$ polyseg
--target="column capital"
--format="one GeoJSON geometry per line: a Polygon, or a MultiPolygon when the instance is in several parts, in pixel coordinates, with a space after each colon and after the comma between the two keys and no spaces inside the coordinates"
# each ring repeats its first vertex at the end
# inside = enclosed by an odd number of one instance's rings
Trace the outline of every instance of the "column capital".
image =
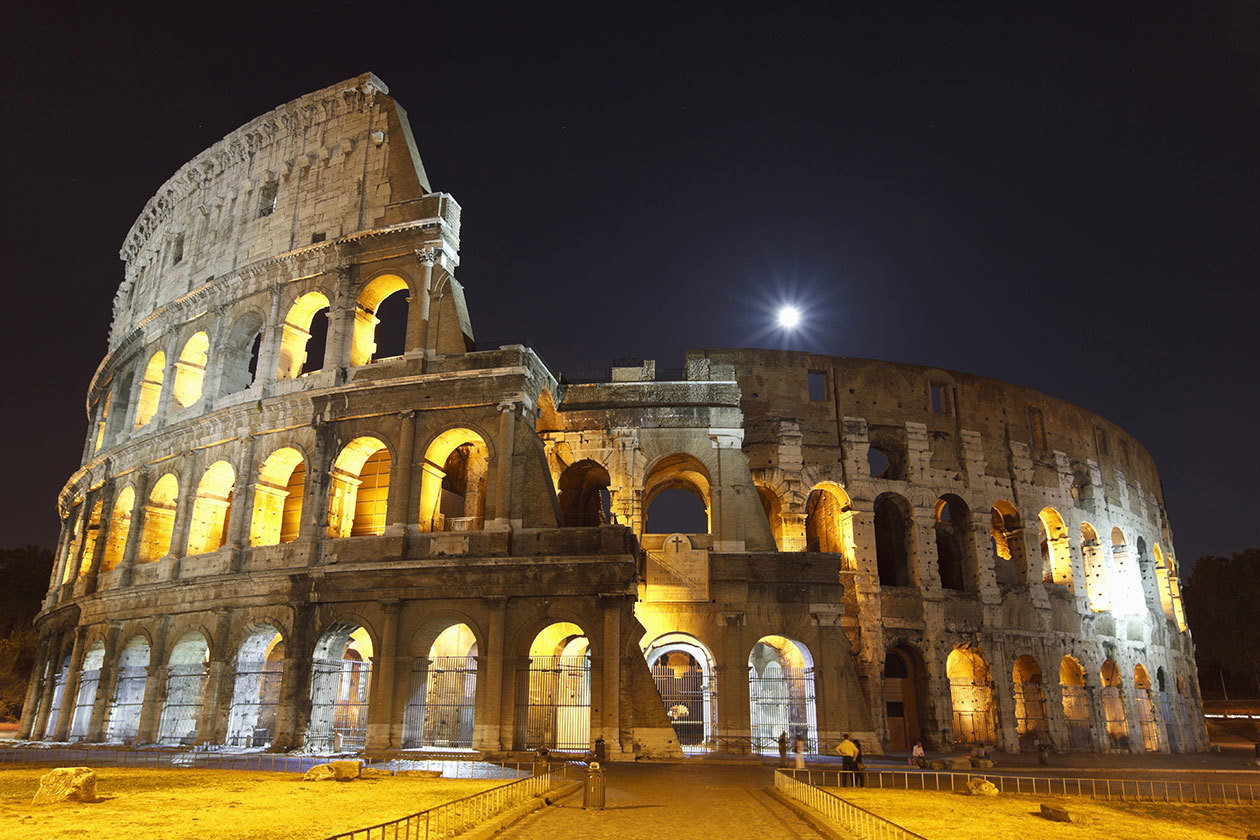
{"type": "Polygon", "coordinates": [[[438,258],[438,253],[433,247],[425,247],[415,249],[414,253],[421,264],[428,266],[433,266],[438,258]]]}

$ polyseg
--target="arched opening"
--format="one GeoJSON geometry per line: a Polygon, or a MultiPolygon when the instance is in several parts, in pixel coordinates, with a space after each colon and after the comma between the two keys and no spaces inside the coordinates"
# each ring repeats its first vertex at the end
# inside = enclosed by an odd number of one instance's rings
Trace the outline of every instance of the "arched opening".
{"type": "MultiPolygon", "coordinates": [[[[1197,731],[1193,705],[1193,699],[1190,694],[1187,681],[1182,675],[1178,674],[1175,679],[1176,689],[1177,721],[1182,740],[1187,751],[1193,749],[1196,739],[1194,733],[1197,731]]],[[[1203,719],[1199,716],[1197,725],[1200,726],[1203,719]]]]}
{"type": "Polygon", "coordinates": [[[1063,586],[1072,591],[1073,585],[1068,533],[1062,517],[1055,509],[1047,507],[1039,513],[1041,532],[1040,546],[1042,562],[1042,577],[1044,582],[1063,586]]]}
{"type": "Polygon", "coordinates": [[[284,447],[271,453],[259,468],[258,482],[255,487],[253,512],[251,524],[250,544],[254,546],[277,545],[295,540],[299,533],[306,472],[303,456],[296,448],[284,447]]]}
{"type": "Polygon", "coordinates": [[[779,736],[785,732],[790,746],[798,737],[803,740],[806,752],[813,754],[818,750],[813,659],[805,645],[781,636],[771,635],[763,637],[754,646],[748,659],[751,735],[754,750],[766,754],[777,753],[779,736]]]}
{"type": "Polygon", "coordinates": [[[376,438],[366,436],[354,439],[343,448],[334,462],[330,477],[331,482],[328,535],[335,538],[383,534],[386,521],[391,461],[389,451],[383,442],[376,438]]]}
{"type": "Polygon", "coordinates": [[[887,649],[884,664],[884,689],[885,713],[888,730],[888,750],[909,750],[923,738],[920,720],[920,711],[922,707],[924,670],[921,656],[918,651],[906,646],[900,645],[887,649]]]}
{"type": "Polygon", "coordinates": [[[974,535],[969,507],[956,495],[948,494],[937,499],[934,511],[935,522],[934,527],[938,566],[942,588],[959,591],[975,589],[974,560],[974,535]]]}
{"type": "Polygon", "coordinates": [[[1060,665],[1060,686],[1063,712],[1068,733],[1069,747],[1078,750],[1091,750],[1093,745],[1090,734],[1091,714],[1089,698],[1085,684],[1085,672],[1079,661],[1070,655],[1064,655],[1060,665]]]}
{"type": "MultiPolygon", "coordinates": [[[[867,461],[871,477],[889,480],[906,480],[907,455],[905,442],[893,434],[873,434],[869,440],[867,461]]],[[[904,438],[904,429],[900,434],[904,438]]]]}
{"type": "Polygon", "coordinates": [[[784,543],[784,524],[782,514],[782,505],[779,497],[775,492],[765,485],[758,483],[756,486],[758,497],[770,527],[776,547],[780,551],[788,550],[784,543]]]}
{"type": "Polygon", "coordinates": [[[881,586],[909,587],[914,585],[914,577],[911,571],[911,563],[914,556],[912,518],[909,503],[901,496],[894,494],[881,494],[874,502],[874,526],[878,575],[881,586]]]}
{"type": "Polygon", "coordinates": [[[198,720],[203,703],[210,649],[201,633],[193,631],[181,636],[173,648],[168,662],[164,701],[158,727],[158,743],[166,745],[192,745],[196,740],[198,720]]]}
{"type": "Polygon", "coordinates": [[[187,549],[187,555],[197,555],[219,550],[224,544],[226,526],[229,518],[234,492],[235,471],[227,461],[218,461],[207,468],[198,486],[192,510],[187,549]]]}
{"type": "Polygon", "coordinates": [[[1155,574],[1161,608],[1167,620],[1175,620],[1176,616],[1174,611],[1169,572],[1159,545],[1155,543],[1153,551],[1155,559],[1155,574]]]}
{"type": "Polygon", "coordinates": [[[656,639],[644,649],[645,657],[680,748],[687,753],[697,753],[712,749],[716,742],[717,703],[713,677],[713,657],[706,647],[692,636],[682,633],[670,633],[656,639]]]}
{"type": "Polygon", "coordinates": [[[1111,607],[1105,557],[1100,547],[1097,532],[1087,521],[1081,525],[1081,550],[1085,579],[1086,592],[1090,609],[1096,612],[1108,611],[1111,607]]]}
{"type": "Polygon", "coordinates": [[[489,468],[489,448],[481,435],[467,428],[452,428],[438,435],[428,447],[422,465],[419,528],[431,531],[474,531],[484,529],[489,468]]]}
{"type": "Polygon", "coordinates": [[[135,505],[135,493],[132,487],[125,487],[118,495],[111,512],[100,571],[108,572],[116,568],[121,561],[130,532],[133,509],[135,505]]]}
{"type": "Polygon", "coordinates": [[[1141,664],[1136,664],[1134,672],[1135,703],[1137,707],[1140,726],[1142,732],[1144,747],[1147,751],[1156,752],[1160,747],[1159,730],[1156,722],[1151,683],[1147,671],[1141,664]]]}
{"type": "Polygon", "coordinates": [[[201,398],[203,392],[205,375],[208,358],[209,338],[205,331],[197,331],[185,344],[175,364],[175,371],[172,394],[176,402],[182,407],[191,406],[201,398]]]}
{"type": "Polygon", "coordinates": [[[73,580],[73,569],[74,561],[79,552],[80,543],[84,536],[85,526],[82,515],[82,503],[74,504],[66,524],[71,530],[71,537],[64,546],[62,555],[60,559],[62,570],[59,583],[64,584],[73,580]]]}
{"type": "Polygon", "coordinates": [[[992,546],[996,559],[994,566],[998,584],[1021,584],[1027,581],[1028,566],[1025,549],[1022,520],[1017,509],[1009,501],[999,501],[991,509],[991,530],[992,546]]]}
{"type": "Polygon", "coordinates": [[[222,366],[219,383],[219,395],[228,395],[242,391],[250,387],[255,380],[261,347],[263,320],[256,312],[248,312],[241,316],[233,325],[221,350],[222,366]]]}
{"type": "Polygon", "coordinates": [[[1179,577],[1175,558],[1170,551],[1166,556],[1166,561],[1168,569],[1168,577],[1173,607],[1173,611],[1179,632],[1186,633],[1187,625],[1184,610],[1183,600],[1181,596],[1179,577]]]}
{"type": "Polygon", "coordinates": [[[98,498],[92,507],[87,526],[82,553],[76,576],[70,564],[67,570],[69,580],[75,577],[81,579],[87,574],[98,542],[103,511],[103,500],[98,498]]]}
{"type": "Polygon", "coordinates": [[[523,672],[517,674],[518,696],[516,734],[516,749],[546,749],[567,752],[588,752],[591,744],[591,697],[589,640],[581,627],[569,622],[558,622],[550,625],[539,632],[532,642],[523,672]]]}
{"type": "Polygon", "coordinates": [[[711,484],[707,468],[694,456],[676,453],[659,459],[647,473],[644,483],[643,509],[645,513],[644,533],[660,533],[705,534],[711,531],[710,504],[711,484]]]}
{"type": "Polygon", "coordinates": [[[137,736],[147,680],[150,657],[150,647],[146,638],[138,635],[131,638],[120,653],[116,671],[113,696],[108,709],[104,740],[111,742],[132,743],[137,736]]]}
{"type": "Polygon", "coordinates": [[[561,473],[557,486],[562,526],[591,527],[606,524],[611,521],[611,499],[609,491],[611,481],[608,471],[594,460],[585,459],[572,464],[561,473]]]}
{"type": "Polygon", "coordinates": [[[1125,714],[1122,689],[1123,681],[1122,676],[1114,661],[1108,658],[1104,663],[1100,671],[1101,693],[1106,731],[1109,743],[1112,748],[1127,749],[1129,745],[1129,735],[1127,719],[1125,714]]]}
{"type": "Polygon", "coordinates": [[[50,699],[49,712],[43,729],[37,739],[47,740],[54,735],[65,699],[64,694],[65,685],[68,678],[71,662],[71,656],[68,652],[62,659],[60,665],[52,675],[53,685],[52,695],[50,699]]]}
{"type": "Polygon", "coordinates": [[[404,352],[407,321],[407,285],[403,279],[394,275],[383,275],[374,279],[365,287],[358,300],[355,309],[350,365],[357,366],[366,364],[377,358],[400,355],[404,352]]]}
{"type": "Polygon", "coordinates": [[[1025,654],[1016,658],[1013,669],[1013,689],[1015,705],[1016,731],[1022,748],[1034,748],[1040,743],[1048,743],[1047,713],[1042,673],[1040,666],[1036,659],[1030,655],[1025,654]]]}
{"type": "Polygon", "coordinates": [[[80,670],[78,688],[68,736],[71,741],[82,741],[88,737],[94,708],[98,691],[101,671],[104,662],[105,648],[103,641],[98,639],[87,651],[80,670]]]}
{"type": "Polygon", "coordinates": [[[426,656],[416,660],[412,676],[410,700],[404,714],[402,747],[406,748],[471,749],[473,745],[476,691],[478,646],[473,631],[464,623],[448,626],[436,637],[426,656]]]}
{"type": "Polygon", "coordinates": [[[278,379],[291,379],[322,369],[327,340],[328,317],[315,317],[329,309],[330,304],[326,296],[319,292],[310,292],[298,298],[290,308],[281,329],[281,338],[276,375],[278,379]]]}
{"type": "Polygon", "coordinates": [[[174,474],[166,473],[154,486],[145,509],[144,522],[139,552],[135,562],[142,563],[156,562],[170,553],[179,487],[174,474]]]}
{"type": "Polygon", "coordinates": [[[950,689],[953,717],[953,740],[957,743],[990,743],[996,740],[997,725],[990,668],[979,650],[969,646],[958,646],[948,655],[946,666],[950,689]]]}
{"type": "Polygon", "coordinates": [[[134,428],[140,428],[151,422],[158,410],[164,378],[165,368],[165,353],[159,350],[153,354],[146,367],[139,391],[134,428]]]}
{"type": "Polygon", "coordinates": [[[1112,609],[1121,614],[1139,616],[1147,612],[1146,599],[1141,579],[1141,573],[1129,548],[1125,534],[1119,527],[1114,527],[1111,532],[1111,548],[1112,560],[1111,567],[1112,609]]]}
{"type": "Polygon", "coordinates": [[[365,628],[350,622],[338,622],[326,630],[315,645],[311,681],[311,716],[306,741],[308,749],[318,752],[361,750],[365,744],[369,690],[373,652],[372,642],[365,628]]]}
{"type": "Polygon", "coordinates": [[[1182,751],[1182,736],[1179,725],[1179,712],[1174,699],[1174,694],[1170,689],[1165,670],[1161,665],[1156,672],[1156,683],[1155,687],[1158,693],[1160,707],[1167,737],[1170,752],[1177,753],[1182,751]]]}
{"type": "Polygon", "coordinates": [[[235,660],[235,670],[225,743],[231,746],[261,748],[269,746],[274,740],[276,719],[286,647],[281,634],[270,624],[262,624],[253,628],[238,650],[235,660]]]}
{"type": "Polygon", "coordinates": [[[806,550],[840,554],[845,557],[845,568],[852,568],[851,559],[853,555],[852,524],[853,510],[851,500],[842,488],[832,482],[814,487],[806,503],[806,550]]]}

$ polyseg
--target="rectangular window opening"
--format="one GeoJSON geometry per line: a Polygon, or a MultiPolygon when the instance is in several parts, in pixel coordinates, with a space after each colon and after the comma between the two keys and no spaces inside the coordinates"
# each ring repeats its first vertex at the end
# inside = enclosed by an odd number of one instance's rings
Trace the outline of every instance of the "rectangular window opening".
{"type": "Polygon", "coordinates": [[[322,232],[317,233],[313,233],[311,237],[311,244],[314,244],[326,241],[326,233],[322,232]]]}
{"type": "Polygon", "coordinates": [[[929,383],[930,400],[932,412],[938,414],[948,414],[952,413],[950,405],[949,394],[949,386],[942,383],[929,383]]]}
{"type": "Polygon", "coordinates": [[[260,192],[259,210],[258,214],[259,218],[271,215],[276,206],[278,187],[278,182],[273,181],[264,184],[260,192]]]}
{"type": "Polygon", "coordinates": [[[825,401],[827,397],[826,376],[824,371],[808,371],[808,391],[810,401],[825,401]]]}
{"type": "Polygon", "coordinates": [[[1036,449],[1043,450],[1047,448],[1043,414],[1040,408],[1032,407],[1028,407],[1028,418],[1029,428],[1032,444],[1036,449]]]}
{"type": "Polygon", "coordinates": [[[182,260],[184,255],[185,235],[181,233],[175,239],[173,247],[173,251],[172,264],[179,264],[182,260]]]}
{"type": "Polygon", "coordinates": [[[1105,431],[1100,428],[1096,428],[1095,430],[1098,453],[1100,456],[1105,457],[1109,456],[1109,453],[1107,437],[1105,431]]]}

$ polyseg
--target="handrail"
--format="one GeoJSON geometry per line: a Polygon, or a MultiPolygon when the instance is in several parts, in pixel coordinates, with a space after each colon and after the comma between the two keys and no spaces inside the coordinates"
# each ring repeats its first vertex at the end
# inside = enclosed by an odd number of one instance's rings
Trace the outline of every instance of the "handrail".
{"type": "Polygon", "coordinates": [[[927,840],[923,836],[850,802],[835,794],[809,783],[799,781],[781,770],[776,770],[774,774],[775,788],[838,823],[847,830],[864,838],[870,837],[882,840],[927,840]]]}

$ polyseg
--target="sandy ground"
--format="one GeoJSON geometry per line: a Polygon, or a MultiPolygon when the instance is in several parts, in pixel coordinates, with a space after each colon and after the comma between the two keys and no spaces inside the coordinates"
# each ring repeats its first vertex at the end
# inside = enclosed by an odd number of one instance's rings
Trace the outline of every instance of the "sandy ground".
{"type": "Polygon", "coordinates": [[[980,797],[944,793],[843,788],[833,791],[847,800],[926,837],[954,840],[1028,840],[1032,838],[1158,838],[1162,840],[1201,840],[1221,838],[1244,838],[1260,824],[1260,806],[1199,806],[1179,804],[1102,802],[1080,798],[1056,798],[1016,796],[980,797]],[[1039,816],[1039,807],[1042,802],[1066,808],[1072,814],[1072,824],[1054,823],[1039,816]]]}
{"type": "Polygon", "coordinates": [[[0,769],[0,839],[9,840],[33,839],[154,840],[313,840],[400,817],[504,783],[500,781],[428,779],[403,777],[349,782],[304,782],[300,774],[211,770],[94,768],[98,775],[97,792],[105,801],[94,804],[65,803],[49,806],[34,806],[29,803],[49,766],[7,765],[0,769]]]}

